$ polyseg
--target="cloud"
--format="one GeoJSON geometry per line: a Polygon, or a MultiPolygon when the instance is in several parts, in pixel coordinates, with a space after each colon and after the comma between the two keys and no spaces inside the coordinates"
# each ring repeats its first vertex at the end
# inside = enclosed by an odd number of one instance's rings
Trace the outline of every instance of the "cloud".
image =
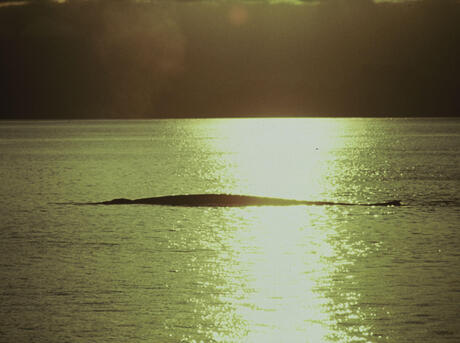
{"type": "Polygon", "coordinates": [[[65,4],[44,3],[26,6],[5,7],[0,10],[0,88],[0,115],[11,118],[30,117],[117,117],[241,115],[370,115],[453,114],[460,113],[458,96],[460,73],[457,62],[460,58],[459,4],[449,1],[376,4],[366,0],[343,1],[327,0],[316,6],[243,2],[174,2],[134,3],[130,1],[72,1],[65,4]]]}
{"type": "Polygon", "coordinates": [[[113,110],[118,113],[131,113],[143,115],[149,111],[158,94],[168,78],[172,78],[183,70],[184,65],[185,49],[185,40],[179,27],[171,18],[168,8],[158,8],[154,11],[121,3],[116,5],[104,6],[100,10],[98,28],[92,32],[92,42],[98,60],[110,86],[113,110]]]}

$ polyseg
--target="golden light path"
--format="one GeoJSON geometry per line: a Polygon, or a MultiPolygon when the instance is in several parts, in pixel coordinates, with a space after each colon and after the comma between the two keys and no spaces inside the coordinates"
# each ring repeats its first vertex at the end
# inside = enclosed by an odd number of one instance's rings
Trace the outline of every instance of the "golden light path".
{"type": "Polygon", "coordinates": [[[237,183],[232,191],[250,194],[296,198],[315,201],[320,199],[322,195],[330,192],[333,186],[327,176],[334,175],[333,167],[336,156],[330,153],[339,145],[343,143],[337,139],[343,129],[343,123],[329,119],[275,119],[257,119],[216,121],[210,123],[215,130],[215,135],[222,138],[214,140],[212,148],[223,153],[221,160],[215,163],[225,166],[221,176],[229,178],[228,184],[237,183]],[[224,153],[231,151],[230,155],[224,153]]]}
{"type": "MultiPolygon", "coordinates": [[[[225,209],[222,220],[226,227],[220,237],[223,248],[220,257],[221,273],[232,290],[220,296],[219,301],[232,305],[234,322],[220,323],[229,329],[212,335],[217,342],[235,341],[242,342],[327,342],[336,341],[340,334],[334,327],[334,319],[328,309],[329,298],[321,291],[327,286],[328,278],[339,264],[329,262],[336,253],[329,237],[334,234],[334,226],[330,224],[330,209],[318,206],[290,206],[286,207],[261,207],[238,209],[225,209]]],[[[219,179],[227,183],[229,193],[275,196],[311,200],[322,200],[333,192],[334,159],[337,146],[344,143],[341,139],[344,124],[334,120],[320,119],[249,119],[239,120],[209,121],[214,137],[210,138],[210,147],[220,158],[214,163],[222,167],[215,170],[219,179]]],[[[348,341],[343,337],[339,341],[348,341]]]]}
{"type": "Polygon", "coordinates": [[[247,335],[240,339],[247,342],[328,342],[330,318],[325,310],[325,299],[316,290],[322,277],[327,276],[329,267],[322,259],[332,253],[331,247],[326,240],[327,232],[321,232],[313,228],[311,219],[322,214],[322,209],[316,208],[313,215],[300,206],[285,208],[276,208],[270,207],[254,209],[246,213],[244,230],[237,230],[232,239],[233,267],[239,269],[239,275],[244,275],[246,292],[236,307],[235,314],[247,325],[247,335]]]}

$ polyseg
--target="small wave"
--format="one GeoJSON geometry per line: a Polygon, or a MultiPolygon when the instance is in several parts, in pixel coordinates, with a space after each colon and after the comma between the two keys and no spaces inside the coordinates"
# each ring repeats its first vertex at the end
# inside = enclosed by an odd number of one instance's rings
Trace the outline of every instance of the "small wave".
{"type": "Polygon", "coordinates": [[[440,200],[418,199],[411,199],[405,202],[408,206],[412,206],[433,207],[460,207],[460,199],[456,199],[446,200],[447,199],[440,200]]]}

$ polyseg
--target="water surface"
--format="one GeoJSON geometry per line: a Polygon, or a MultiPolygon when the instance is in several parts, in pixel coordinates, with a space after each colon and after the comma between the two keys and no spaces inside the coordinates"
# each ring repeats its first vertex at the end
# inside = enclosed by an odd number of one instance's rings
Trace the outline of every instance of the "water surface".
{"type": "Polygon", "coordinates": [[[460,340],[458,312],[460,288],[459,220],[460,158],[460,121],[453,119],[236,119],[215,120],[0,122],[0,276],[0,341],[11,342],[282,342],[456,342],[460,340]],[[373,202],[401,199],[405,207],[308,206],[232,208],[184,208],[142,205],[98,206],[74,206],[61,203],[102,201],[120,197],[137,198],[190,193],[228,193],[283,197],[314,201],[373,202]]]}

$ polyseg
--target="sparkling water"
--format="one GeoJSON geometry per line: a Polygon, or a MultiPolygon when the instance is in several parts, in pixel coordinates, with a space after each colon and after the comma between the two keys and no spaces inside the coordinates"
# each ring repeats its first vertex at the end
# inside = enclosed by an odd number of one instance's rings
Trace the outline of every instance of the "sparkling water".
{"type": "Polygon", "coordinates": [[[0,122],[0,342],[433,342],[460,342],[460,195],[460,119],[197,119],[193,120],[0,122]],[[145,205],[85,206],[76,203],[194,193],[224,193],[269,196],[316,201],[367,203],[401,199],[403,207],[324,206],[250,207],[234,208],[149,206],[145,205]]]}

